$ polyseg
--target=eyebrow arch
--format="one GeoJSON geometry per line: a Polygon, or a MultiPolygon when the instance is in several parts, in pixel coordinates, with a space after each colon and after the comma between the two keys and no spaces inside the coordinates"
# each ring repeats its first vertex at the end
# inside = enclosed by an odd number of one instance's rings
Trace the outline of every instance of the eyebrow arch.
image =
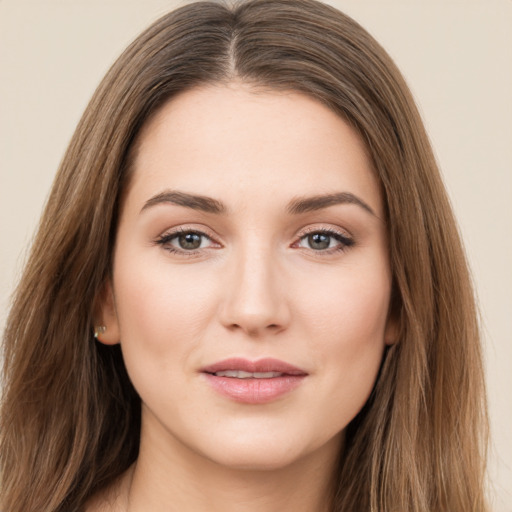
{"type": "Polygon", "coordinates": [[[206,196],[189,194],[184,192],[169,190],[167,190],[154,196],[144,203],[140,213],[156,205],[168,203],[189,208],[196,210],[202,211],[207,213],[220,214],[226,213],[227,209],[224,204],[217,200],[206,196]]]}
{"type": "Polygon", "coordinates": [[[341,193],[336,193],[303,198],[298,198],[291,201],[287,208],[288,213],[293,214],[299,214],[322,209],[339,204],[354,204],[362,208],[373,216],[377,217],[376,214],[368,204],[354,194],[347,192],[339,192],[341,193]]]}

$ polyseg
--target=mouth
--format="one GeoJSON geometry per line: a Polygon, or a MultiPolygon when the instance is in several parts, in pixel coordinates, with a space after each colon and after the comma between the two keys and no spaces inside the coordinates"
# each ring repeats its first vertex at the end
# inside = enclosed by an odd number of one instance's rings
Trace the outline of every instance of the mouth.
{"type": "Polygon", "coordinates": [[[286,374],[279,372],[249,372],[238,370],[228,370],[224,371],[221,371],[211,374],[217,377],[225,377],[241,379],[266,379],[280,377],[286,374]]]}
{"type": "Polygon", "coordinates": [[[254,361],[238,358],[232,358],[214,364],[201,369],[201,373],[214,391],[227,398],[236,402],[250,404],[262,404],[274,401],[290,393],[300,385],[308,374],[303,370],[280,360],[269,358],[254,361]]]}

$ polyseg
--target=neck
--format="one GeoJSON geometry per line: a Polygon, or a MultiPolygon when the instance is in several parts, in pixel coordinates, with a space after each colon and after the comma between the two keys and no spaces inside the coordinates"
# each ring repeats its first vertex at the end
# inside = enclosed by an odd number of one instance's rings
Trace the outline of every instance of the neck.
{"type": "Polygon", "coordinates": [[[161,443],[156,443],[142,432],[139,458],[125,478],[124,491],[126,505],[121,508],[127,512],[137,512],[148,510],[155,512],[186,511],[193,512],[239,512],[254,512],[264,510],[268,512],[308,512],[312,510],[323,512],[331,510],[333,478],[340,446],[340,438],[335,439],[327,445],[283,467],[265,468],[234,468],[221,465],[193,452],[178,441],[169,444],[163,448],[161,443]]]}

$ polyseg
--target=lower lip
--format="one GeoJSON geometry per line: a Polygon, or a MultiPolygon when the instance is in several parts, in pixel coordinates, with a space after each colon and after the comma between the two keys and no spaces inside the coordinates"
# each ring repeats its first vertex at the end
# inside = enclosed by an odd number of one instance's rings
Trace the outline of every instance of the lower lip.
{"type": "Polygon", "coordinates": [[[204,373],[206,378],[215,391],[237,402],[249,404],[264,404],[275,400],[289,393],[298,387],[302,382],[306,375],[286,375],[279,377],[264,379],[242,379],[226,377],[220,377],[210,374],[204,373]]]}

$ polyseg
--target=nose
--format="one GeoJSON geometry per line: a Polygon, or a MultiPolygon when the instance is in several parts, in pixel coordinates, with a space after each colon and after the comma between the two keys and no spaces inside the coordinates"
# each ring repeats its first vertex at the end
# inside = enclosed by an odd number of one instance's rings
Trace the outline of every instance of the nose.
{"type": "Polygon", "coordinates": [[[250,255],[242,254],[232,263],[231,271],[227,273],[222,302],[220,308],[220,322],[229,330],[242,332],[251,337],[260,337],[268,334],[280,332],[287,328],[290,321],[290,311],[284,286],[283,277],[272,255],[259,252],[250,255]]]}

